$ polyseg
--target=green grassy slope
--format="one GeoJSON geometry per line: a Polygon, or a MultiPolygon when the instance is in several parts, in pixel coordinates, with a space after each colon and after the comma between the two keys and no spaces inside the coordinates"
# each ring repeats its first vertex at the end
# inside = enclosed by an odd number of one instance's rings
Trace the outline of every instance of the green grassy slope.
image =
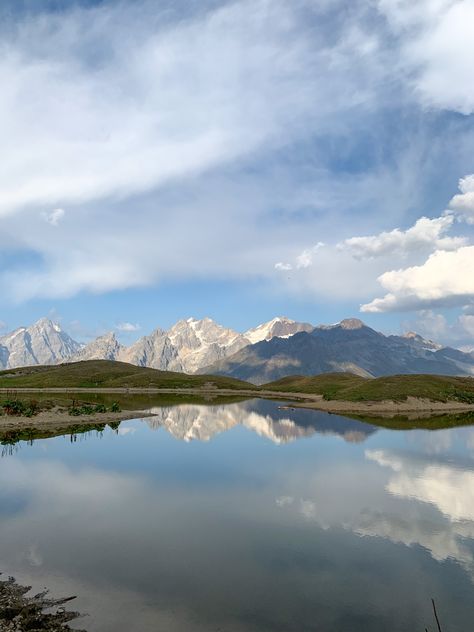
{"type": "Polygon", "coordinates": [[[211,386],[216,388],[237,390],[241,389],[250,390],[257,390],[254,385],[236,379],[218,376],[200,375],[189,375],[175,372],[161,371],[149,368],[139,367],[122,362],[103,360],[91,360],[52,366],[37,366],[14,369],[0,372],[0,388],[85,388],[198,388],[206,386],[211,386]]]}
{"type": "Polygon", "coordinates": [[[322,394],[325,399],[336,399],[350,401],[380,401],[384,400],[405,401],[409,396],[443,402],[450,401],[457,401],[474,404],[474,378],[430,375],[399,375],[369,379],[345,373],[332,373],[310,377],[294,376],[263,385],[263,389],[268,390],[322,394]]]}
{"type": "Polygon", "coordinates": [[[260,386],[264,390],[299,393],[316,394],[323,395],[328,398],[334,398],[339,392],[351,387],[356,387],[367,381],[367,379],[350,373],[337,372],[335,373],[325,373],[309,377],[296,375],[286,377],[260,386]]]}

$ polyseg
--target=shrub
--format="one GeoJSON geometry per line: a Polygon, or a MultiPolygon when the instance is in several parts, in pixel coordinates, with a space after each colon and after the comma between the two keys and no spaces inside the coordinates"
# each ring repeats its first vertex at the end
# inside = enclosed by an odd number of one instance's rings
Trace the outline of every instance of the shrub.
{"type": "Polygon", "coordinates": [[[25,414],[26,407],[22,401],[18,400],[6,400],[3,404],[3,410],[6,415],[10,415],[21,416],[25,414]]]}

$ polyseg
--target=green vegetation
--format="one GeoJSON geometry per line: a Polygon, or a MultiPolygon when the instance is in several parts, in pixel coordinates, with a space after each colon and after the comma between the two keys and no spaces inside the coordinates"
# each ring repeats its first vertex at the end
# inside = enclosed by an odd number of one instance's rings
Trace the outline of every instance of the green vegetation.
{"type": "Polygon", "coordinates": [[[161,371],[154,369],[136,366],[122,362],[103,360],[93,360],[52,366],[37,366],[14,369],[0,372],[0,388],[126,388],[157,388],[180,389],[200,388],[241,390],[258,389],[253,385],[237,379],[218,376],[200,375],[189,375],[175,372],[161,371]]]}
{"type": "Polygon", "coordinates": [[[290,376],[262,385],[263,390],[277,391],[293,393],[318,394],[323,396],[328,399],[335,399],[339,392],[351,387],[356,387],[364,383],[367,379],[350,373],[344,373],[328,373],[312,376],[290,376]]]}
{"type": "Polygon", "coordinates": [[[0,406],[3,410],[3,414],[14,416],[22,416],[31,417],[37,414],[40,410],[39,404],[37,400],[31,400],[27,403],[17,399],[7,399],[1,403],[0,406]]]}
{"type": "Polygon", "coordinates": [[[120,412],[120,407],[117,402],[113,402],[109,410],[104,404],[90,404],[88,403],[80,405],[75,401],[73,401],[73,405],[68,408],[69,415],[74,416],[88,415],[101,414],[109,412],[120,412]]]}
{"type": "Polygon", "coordinates": [[[266,384],[261,387],[265,390],[320,394],[327,400],[340,400],[357,402],[390,400],[395,401],[406,401],[407,397],[414,397],[439,402],[455,401],[474,405],[474,378],[431,375],[399,375],[370,379],[346,373],[332,373],[310,377],[294,376],[266,384]]]}
{"type": "Polygon", "coordinates": [[[330,373],[313,376],[291,376],[266,384],[261,387],[239,380],[222,376],[194,375],[156,370],[114,361],[94,360],[53,366],[35,366],[0,372],[0,388],[9,388],[6,405],[8,414],[33,415],[42,406],[41,395],[37,396],[40,403],[36,405],[19,403],[15,389],[52,389],[56,388],[71,389],[71,393],[57,398],[65,400],[64,406],[69,407],[76,391],[78,400],[84,396],[79,394],[82,389],[102,389],[111,388],[124,389],[123,393],[109,394],[99,393],[88,396],[88,401],[72,407],[80,409],[70,414],[92,414],[105,412],[104,407],[112,412],[117,412],[121,409],[137,409],[160,405],[169,405],[185,403],[183,399],[196,398],[196,403],[218,403],[221,390],[243,391],[253,391],[258,396],[261,390],[275,392],[315,394],[329,400],[341,400],[357,402],[390,400],[395,401],[405,401],[409,396],[439,402],[454,401],[474,405],[474,378],[431,375],[398,375],[371,379],[348,373],[330,373]],[[127,389],[172,389],[178,390],[202,389],[206,393],[174,393],[158,395],[151,393],[127,393],[127,389]]]}
{"type": "MultiPolygon", "coordinates": [[[[94,406],[101,404],[108,408],[110,412],[132,411],[145,410],[158,406],[171,406],[183,404],[208,404],[213,405],[242,402],[249,398],[249,396],[221,394],[217,388],[215,391],[203,393],[204,394],[182,392],[172,393],[133,392],[127,393],[82,392],[78,390],[71,390],[64,393],[36,392],[34,396],[40,410],[49,410],[55,407],[66,411],[71,405],[80,406],[85,404],[94,406]]],[[[7,399],[14,398],[28,401],[28,394],[15,392],[13,388],[7,399]]],[[[2,397],[0,393],[0,416],[2,411],[2,397]]]]}
{"type": "MultiPolygon", "coordinates": [[[[55,403],[50,400],[42,402],[35,400],[31,400],[27,402],[16,398],[9,398],[0,403],[0,408],[6,416],[11,416],[32,417],[44,410],[48,410],[54,407],[55,403]]],[[[69,415],[74,416],[100,414],[109,412],[116,413],[121,412],[120,406],[115,400],[108,409],[103,403],[89,404],[91,403],[80,403],[74,398],[71,405],[67,408],[69,415]]]]}

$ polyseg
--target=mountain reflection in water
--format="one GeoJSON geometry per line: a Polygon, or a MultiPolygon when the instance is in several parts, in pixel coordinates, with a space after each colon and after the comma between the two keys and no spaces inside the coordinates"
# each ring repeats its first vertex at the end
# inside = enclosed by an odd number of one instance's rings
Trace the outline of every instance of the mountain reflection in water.
{"type": "Polygon", "coordinates": [[[80,624],[91,632],[127,632],[137,630],[259,632],[315,630],[322,632],[402,632],[432,629],[431,597],[435,598],[446,631],[470,632],[474,618],[474,427],[437,430],[389,431],[333,415],[307,410],[282,410],[276,402],[251,401],[223,406],[184,405],[156,410],[155,418],[123,422],[116,431],[109,428],[74,443],[67,437],[46,438],[0,461],[0,570],[39,590],[46,585],[54,595],[79,595],[74,608],[91,615],[80,624]],[[346,441],[355,431],[365,438],[361,443],[346,441]]]}
{"type": "Polygon", "coordinates": [[[362,442],[377,429],[365,423],[335,415],[330,415],[316,411],[285,407],[270,401],[255,399],[246,402],[215,406],[188,404],[171,407],[155,407],[148,409],[154,416],[145,420],[152,430],[164,428],[177,439],[185,441],[208,441],[220,433],[225,432],[237,426],[241,426],[277,444],[284,444],[300,438],[310,437],[316,433],[337,435],[350,442],[362,442]]]}

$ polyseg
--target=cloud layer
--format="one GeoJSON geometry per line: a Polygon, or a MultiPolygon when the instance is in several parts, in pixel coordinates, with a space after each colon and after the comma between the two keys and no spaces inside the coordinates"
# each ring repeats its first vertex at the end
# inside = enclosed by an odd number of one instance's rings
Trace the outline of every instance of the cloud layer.
{"type": "Polygon", "coordinates": [[[348,12],[345,2],[242,0],[166,8],[145,0],[135,3],[104,3],[97,7],[76,7],[58,13],[18,14],[2,23],[0,69],[0,137],[7,160],[0,175],[0,224],[3,244],[0,289],[5,301],[72,297],[82,292],[101,293],[192,279],[261,280],[276,291],[320,301],[353,300],[367,312],[380,312],[470,303],[471,283],[457,278],[460,264],[471,270],[470,224],[474,224],[474,177],[467,175],[459,181],[460,192],[449,201],[449,212],[439,215],[453,191],[453,182],[468,171],[474,139],[469,117],[474,108],[470,32],[472,3],[462,0],[424,0],[415,4],[391,0],[369,4],[356,0],[348,12]],[[387,295],[374,299],[381,286],[387,295]]]}

